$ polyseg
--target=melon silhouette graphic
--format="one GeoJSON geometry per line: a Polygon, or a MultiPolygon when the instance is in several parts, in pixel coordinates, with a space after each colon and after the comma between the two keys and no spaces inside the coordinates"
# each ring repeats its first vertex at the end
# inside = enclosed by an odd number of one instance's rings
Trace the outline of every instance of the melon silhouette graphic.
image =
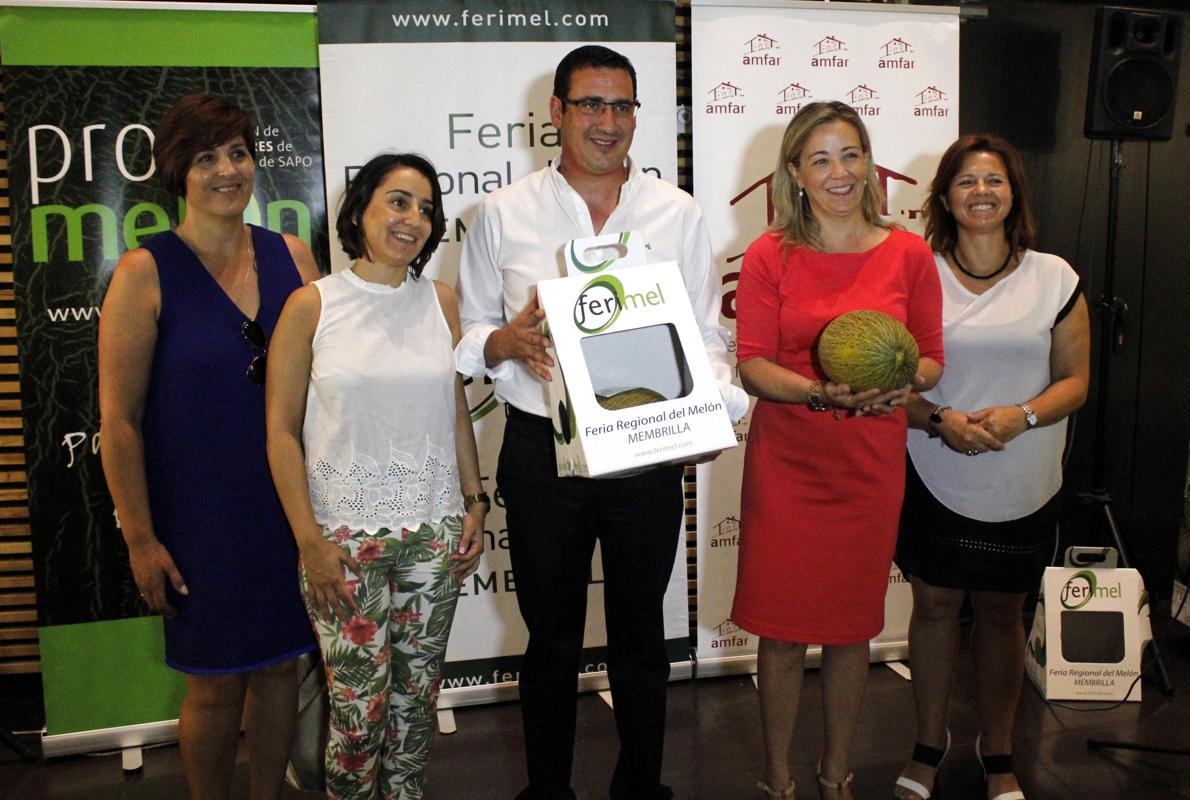
{"type": "Polygon", "coordinates": [[[648,388],[638,387],[617,392],[607,396],[597,394],[596,398],[599,405],[608,410],[619,410],[632,407],[667,400],[664,396],[655,391],[648,388]]]}

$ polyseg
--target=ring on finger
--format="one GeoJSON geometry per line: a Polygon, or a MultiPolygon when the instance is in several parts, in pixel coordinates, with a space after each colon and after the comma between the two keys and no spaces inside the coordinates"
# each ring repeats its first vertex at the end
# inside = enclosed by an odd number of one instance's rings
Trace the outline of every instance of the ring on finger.
{"type": "Polygon", "coordinates": [[[968,456],[974,456],[978,455],[978,451],[974,449],[968,449],[965,454],[968,456]]]}

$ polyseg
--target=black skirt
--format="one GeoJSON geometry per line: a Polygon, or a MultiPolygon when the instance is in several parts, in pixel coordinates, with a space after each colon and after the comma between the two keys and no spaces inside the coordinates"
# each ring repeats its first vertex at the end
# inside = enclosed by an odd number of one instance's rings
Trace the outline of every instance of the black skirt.
{"type": "Polygon", "coordinates": [[[895,561],[903,573],[936,587],[985,591],[1022,592],[1037,591],[1045,567],[1051,564],[1056,537],[1058,495],[1054,496],[1039,510],[1019,519],[992,523],[975,520],[954,512],[938,501],[920,479],[911,459],[907,455],[906,484],[895,561]]]}

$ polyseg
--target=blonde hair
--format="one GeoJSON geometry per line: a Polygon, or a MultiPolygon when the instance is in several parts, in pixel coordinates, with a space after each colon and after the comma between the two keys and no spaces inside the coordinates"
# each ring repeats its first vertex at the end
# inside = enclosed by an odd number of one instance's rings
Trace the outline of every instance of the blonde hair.
{"type": "Polygon", "coordinates": [[[774,218],[770,230],[781,234],[783,246],[802,245],[821,250],[819,225],[804,194],[799,197],[796,183],[787,165],[800,166],[800,154],[808,138],[818,127],[836,121],[842,121],[852,126],[858,134],[862,150],[867,160],[867,169],[860,206],[864,219],[871,225],[884,228],[890,227],[880,218],[880,210],[884,199],[872,154],[870,138],[861,118],[853,108],[839,101],[813,102],[803,107],[790,122],[784,133],[777,164],[773,174],[772,191],[774,218]]]}

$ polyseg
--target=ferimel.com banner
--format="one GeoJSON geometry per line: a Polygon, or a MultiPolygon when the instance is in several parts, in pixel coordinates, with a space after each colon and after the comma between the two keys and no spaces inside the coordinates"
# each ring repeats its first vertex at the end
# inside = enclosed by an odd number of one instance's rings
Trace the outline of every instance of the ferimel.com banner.
{"type": "MultiPolygon", "coordinates": [[[[541,168],[559,154],[559,134],[550,122],[548,107],[555,66],[567,52],[585,43],[602,43],[627,55],[637,70],[641,107],[631,155],[643,168],[676,183],[676,77],[673,0],[540,0],[536,2],[475,0],[336,0],[318,5],[319,42],[328,207],[335,207],[352,172],[378,152],[414,151],[428,156],[437,168],[448,224],[446,238],[428,268],[429,274],[452,285],[456,278],[461,241],[483,195],[541,168]]],[[[458,705],[511,695],[527,637],[518,612],[499,487],[494,484],[505,415],[493,399],[491,385],[474,380],[468,388],[485,482],[496,503],[487,519],[486,550],[480,569],[466,584],[457,609],[443,680],[442,705],[458,705]]],[[[675,676],[689,673],[688,625],[684,565],[678,560],[666,598],[666,629],[675,676]]],[[[589,599],[583,685],[594,687],[602,683],[604,634],[600,558],[595,554],[589,599]]],[[[331,253],[336,270],[349,265],[342,252],[331,253]]]]}
{"type": "MultiPolygon", "coordinates": [[[[164,667],[161,625],[139,600],[100,465],[96,332],[104,292],[119,255],[177,224],[184,206],[157,181],[151,155],[154,125],[172,104],[189,93],[210,92],[230,97],[248,110],[257,123],[258,161],[255,194],[245,219],[302,237],[327,266],[314,18],[312,14],[157,10],[147,3],[135,10],[52,7],[0,8],[0,49],[2,53],[22,401],[47,727],[43,750],[49,755],[171,738],[183,686],[181,676],[164,667]]],[[[218,472],[220,464],[192,464],[196,473],[218,472]]]]}

